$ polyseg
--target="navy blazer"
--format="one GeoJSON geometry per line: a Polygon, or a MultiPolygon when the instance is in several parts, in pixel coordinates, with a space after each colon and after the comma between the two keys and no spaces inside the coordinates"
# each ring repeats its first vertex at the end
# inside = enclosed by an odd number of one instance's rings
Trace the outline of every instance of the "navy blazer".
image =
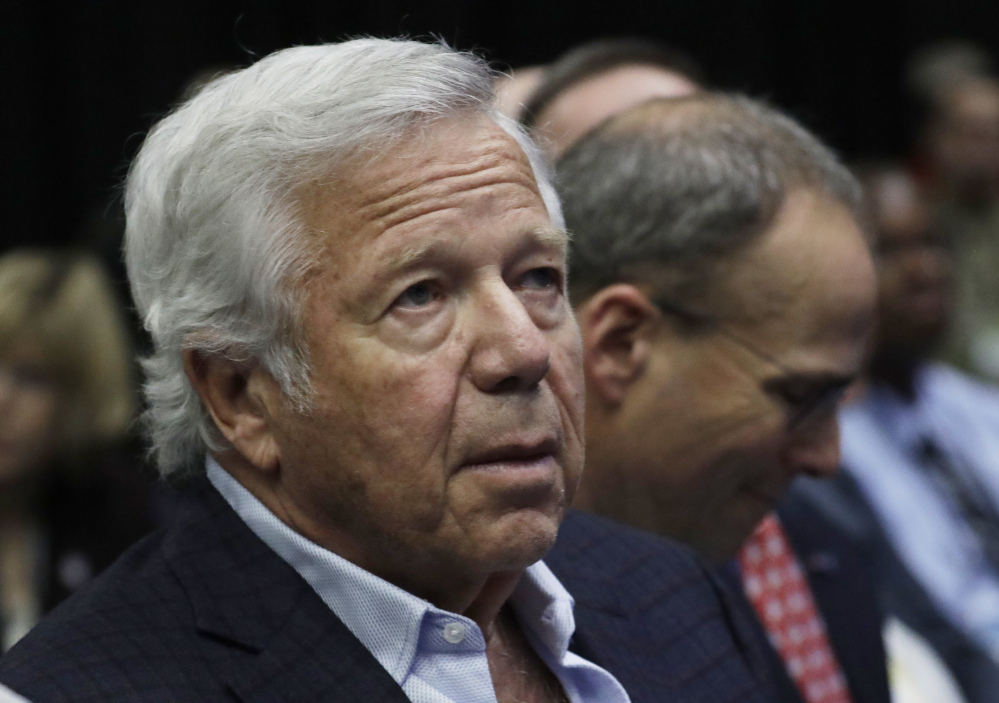
{"type": "Polygon", "coordinates": [[[558,541],[544,560],[574,598],[576,629],[572,650],[610,671],[623,685],[634,703],[665,701],[669,703],[742,703],[773,700],[766,682],[763,658],[745,615],[724,597],[710,572],[689,548],[667,539],[579,511],[570,511],[562,526],[558,541]]]}
{"type": "MultiPolygon", "coordinates": [[[[67,601],[0,660],[0,681],[36,703],[142,701],[208,703],[212,701],[278,702],[294,701],[407,703],[405,693],[299,575],[253,534],[208,482],[200,479],[171,527],[142,540],[93,583],[67,601]]],[[[552,566],[578,600],[576,645],[581,652],[619,677],[635,703],[658,701],[715,703],[764,700],[731,638],[718,601],[691,556],[660,541],[577,513],[567,521],[565,538],[553,552],[552,566]]]]}
{"type": "MultiPolygon", "coordinates": [[[[855,703],[891,703],[882,633],[883,617],[877,602],[875,587],[860,553],[838,530],[792,492],[778,508],[778,513],[793,549],[804,568],[807,580],[817,607],[825,622],[830,644],[838,659],[855,703]]],[[[764,629],[743,591],[738,568],[733,559],[720,570],[745,612],[754,614],[754,627],[766,653],[770,676],[782,703],[803,703],[803,699],[775,649],[770,644],[764,629]]]]}

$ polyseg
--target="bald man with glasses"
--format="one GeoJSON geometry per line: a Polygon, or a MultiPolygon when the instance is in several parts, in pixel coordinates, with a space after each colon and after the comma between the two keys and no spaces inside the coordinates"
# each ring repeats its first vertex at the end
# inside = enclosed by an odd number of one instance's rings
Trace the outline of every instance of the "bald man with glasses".
{"type": "Polygon", "coordinates": [[[587,393],[587,467],[575,506],[686,543],[729,575],[745,608],[755,610],[769,659],[758,671],[786,701],[870,703],[889,700],[878,612],[862,578],[842,593],[859,616],[861,634],[849,632],[847,648],[836,644],[844,623],[828,613],[775,510],[795,476],[832,476],[840,463],[836,407],[861,371],[874,319],[875,271],[859,220],[859,185],[833,154],[795,121],[767,106],[743,97],[703,93],[688,97],[653,100],[615,116],[578,142],[558,163],[558,182],[572,239],[570,290],[583,335],[587,393]]]}

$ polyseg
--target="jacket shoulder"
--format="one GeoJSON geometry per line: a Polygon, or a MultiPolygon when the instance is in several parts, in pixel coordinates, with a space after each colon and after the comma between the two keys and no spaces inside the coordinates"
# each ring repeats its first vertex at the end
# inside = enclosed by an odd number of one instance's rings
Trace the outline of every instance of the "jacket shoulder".
{"type": "Polygon", "coordinates": [[[181,584],[171,572],[162,556],[163,534],[155,533],[137,543],[101,575],[50,613],[31,632],[0,659],[0,681],[35,703],[109,700],[112,691],[133,695],[165,683],[164,677],[183,668],[190,674],[206,666],[197,667],[196,625],[181,584]]]}
{"type": "MultiPolygon", "coordinates": [[[[615,592],[625,588],[624,596],[628,599],[627,587],[633,583],[641,593],[634,594],[628,609],[653,596],[655,591],[670,591],[691,583],[705,587],[710,595],[711,589],[705,582],[707,571],[692,549],[677,542],[594,515],[574,510],[569,512],[562,526],[556,543],[545,559],[546,564],[563,580],[567,579],[576,583],[613,584],[615,592]]],[[[572,593],[578,601],[581,595],[572,593]]]]}
{"type": "Polygon", "coordinates": [[[577,653],[606,668],[622,683],[635,703],[668,699],[675,703],[701,701],[744,703],[768,700],[763,685],[750,666],[749,644],[712,574],[691,549],[676,542],[579,511],[569,511],[557,541],[545,561],[574,598],[577,629],[572,646],[577,653]]]}

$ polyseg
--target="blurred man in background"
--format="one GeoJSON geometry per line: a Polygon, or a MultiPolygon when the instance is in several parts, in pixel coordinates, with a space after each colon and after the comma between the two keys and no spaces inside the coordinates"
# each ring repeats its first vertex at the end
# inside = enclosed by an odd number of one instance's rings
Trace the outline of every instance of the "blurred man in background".
{"type": "Polygon", "coordinates": [[[999,276],[994,275],[999,266],[999,85],[989,56],[973,45],[951,43],[927,48],[916,57],[910,68],[910,82],[925,113],[917,138],[915,173],[927,197],[935,227],[951,247],[955,278],[955,303],[950,314],[949,329],[936,353],[970,373],[995,381],[999,380],[999,276]]]}
{"type": "Polygon", "coordinates": [[[797,475],[831,476],[839,464],[836,404],[860,372],[873,321],[875,278],[867,243],[858,223],[859,187],[833,154],[796,123],[772,109],[745,98],[703,94],[684,98],[650,101],[610,119],[578,142],[558,163],[558,182],[573,239],[571,292],[583,334],[587,389],[587,470],[575,505],[684,542],[716,564],[740,554],[733,581],[743,589],[774,647],[759,673],[778,687],[781,701],[888,701],[879,616],[863,572],[856,563],[846,561],[817,575],[799,560],[773,510],[797,475]],[[825,598],[821,615],[816,604],[816,586],[825,598]]]}
{"type": "Polygon", "coordinates": [[[999,656],[999,391],[931,358],[946,332],[953,308],[953,260],[917,185],[901,166],[885,165],[862,170],[877,239],[879,299],[879,326],[865,392],[841,411],[844,472],[831,482],[804,482],[797,487],[803,497],[827,515],[862,547],[875,575],[884,609],[923,636],[941,655],[971,701],[994,701],[999,687],[995,661],[999,656]]]}
{"type": "Polygon", "coordinates": [[[704,81],[703,71],[692,58],[683,53],[645,40],[631,39],[607,39],[582,45],[568,52],[548,67],[542,79],[525,103],[519,118],[552,159],[556,159],[584,134],[608,117],[652,98],[680,96],[699,91],[704,81]]]}

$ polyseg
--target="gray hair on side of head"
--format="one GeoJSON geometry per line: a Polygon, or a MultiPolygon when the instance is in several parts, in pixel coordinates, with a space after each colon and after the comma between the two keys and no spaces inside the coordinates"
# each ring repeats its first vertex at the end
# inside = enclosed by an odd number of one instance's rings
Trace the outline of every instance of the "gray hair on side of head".
{"type": "Polygon", "coordinates": [[[188,348],[237,360],[257,360],[276,378],[293,409],[307,411],[311,401],[310,366],[300,322],[305,280],[313,266],[304,225],[295,217],[294,192],[307,184],[332,177],[349,180],[350,169],[364,168],[365,159],[386,151],[422,127],[463,115],[487,115],[516,140],[529,158],[554,226],[564,226],[557,198],[542,157],[517,124],[493,111],[493,72],[481,58],[440,45],[401,40],[359,39],[337,44],[296,47],[276,52],[247,68],[216,79],[152,128],[131,168],[126,183],[126,263],[135,300],[155,347],[145,362],[146,427],[161,475],[182,476],[202,471],[204,452],[225,448],[225,443],[184,372],[183,353],[188,348]]]}
{"type": "Polygon", "coordinates": [[[710,283],[710,266],[739,250],[767,229],[791,189],[801,186],[824,192],[844,204],[860,221],[860,186],[834,153],[796,121],[762,102],[738,95],[706,93],[691,96],[653,100],[610,119],[572,148],[557,164],[557,184],[569,230],[574,234],[570,246],[572,296],[577,304],[610,283],[630,281],[628,271],[645,264],[670,273],[670,290],[657,291],[679,299],[703,292],[710,283]]]}

